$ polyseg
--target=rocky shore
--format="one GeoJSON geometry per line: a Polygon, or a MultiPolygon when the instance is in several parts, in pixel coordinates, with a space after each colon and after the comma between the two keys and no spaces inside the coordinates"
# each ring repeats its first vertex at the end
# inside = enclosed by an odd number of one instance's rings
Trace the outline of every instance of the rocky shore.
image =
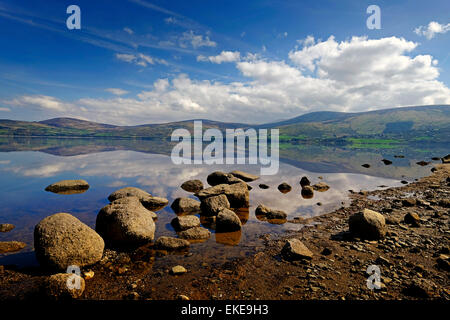
{"type": "MultiPolygon", "coordinates": [[[[66,298],[89,299],[126,299],[147,300],[170,299],[321,299],[351,300],[356,299],[450,299],[449,256],[450,164],[437,165],[430,176],[402,187],[373,191],[351,192],[352,204],[327,214],[307,219],[291,219],[288,223],[298,224],[300,231],[291,231],[281,237],[261,236],[265,246],[255,248],[254,254],[222,263],[210,263],[187,251],[192,237],[199,239],[208,236],[197,220],[181,215],[173,223],[180,232],[178,238],[156,238],[155,248],[142,247],[130,252],[116,251],[106,248],[100,258],[97,252],[103,250],[103,242],[93,230],[84,230],[96,243],[88,249],[95,264],[86,263],[81,269],[80,281],[84,292],[66,292],[66,298]],[[381,283],[374,289],[368,289],[368,266],[379,266],[381,283]],[[171,248],[177,248],[177,254],[168,254],[171,248]],[[164,254],[164,264],[157,258],[164,254]]],[[[240,221],[229,207],[233,208],[248,203],[246,179],[255,179],[240,172],[233,174],[214,174],[207,181],[214,187],[203,189],[196,181],[182,186],[196,193],[201,202],[179,199],[171,206],[175,209],[191,213],[200,211],[208,212],[214,223],[230,231],[241,229],[240,221]]],[[[135,190],[124,190],[126,194],[111,194],[111,204],[102,209],[97,229],[105,241],[112,243],[125,240],[107,232],[101,225],[119,221],[115,230],[123,230],[127,241],[138,242],[153,238],[152,222],[143,214],[144,210],[156,210],[168,204],[163,199],[145,194],[136,195],[135,190]],[[123,210],[124,200],[139,208],[140,216],[129,217],[127,210],[123,210]],[[150,226],[148,231],[135,227],[141,218],[150,226]]],[[[64,298],[60,284],[67,282],[67,276],[39,268],[18,270],[12,267],[0,266],[0,299],[43,299],[47,297],[64,298]]],[[[284,212],[264,207],[258,207],[258,213],[281,219],[285,218],[284,212]]],[[[305,194],[313,190],[326,189],[323,185],[309,187],[309,181],[303,180],[302,186],[305,194]]],[[[46,221],[39,230],[39,237],[47,241],[45,230],[52,221],[46,221]]],[[[46,252],[40,254],[45,261],[46,252]]],[[[60,261],[50,261],[56,266],[60,261]]],[[[282,190],[290,189],[283,185],[282,190]]]]}

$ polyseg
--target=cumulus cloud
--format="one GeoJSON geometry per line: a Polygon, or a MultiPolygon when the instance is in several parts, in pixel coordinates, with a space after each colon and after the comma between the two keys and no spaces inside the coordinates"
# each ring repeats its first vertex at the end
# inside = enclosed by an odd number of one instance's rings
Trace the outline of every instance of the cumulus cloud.
{"type": "Polygon", "coordinates": [[[54,97],[43,95],[25,95],[18,98],[8,101],[4,101],[5,104],[15,107],[29,107],[37,109],[53,111],[64,112],[70,109],[73,105],[69,103],[66,103],[54,97]]]}
{"type": "Polygon", "coordinates": [[[135,54],[124,54],[116,53],[115,56],[117,59],[122,61],[134,64],[139,66],[146,67],[150,64],[150,65],[154,65],[156,63],[166,65],[168,65],[167,61],[163,59],[154,58],[150,56],[141,53],[135,54]]]}
{"type": "Polygon", "coordinates": [[[195,49],[202,47],[216,47],[217,43],[211,40],[210,39],[208,35],[202,36],[204,35],[196,35],[193,30],[183,32],[182,36],[179,39],[179,43],[180,47],[185,48],[186,48],[190,45],[191,46],[195,49]]]}
{"type": "Polygon", "coordinates": [[[444,34],[449,31],[450,31],[450,23],[446,24],[439,24],[438,22],[432,21],[426,26],[421,26],[417,27],[414,31],[417,35],[424,36],[429,40],[435,37],[436,34],[444,34]]]}
{"type": "Polygon", "coordinates": [[[240,60],[240,52],[236,51],[222,51],[219,55],[206,57],[207,56],[200,55],[197,57],[197,61],[208,61],[213,63],[220,64],[224,62],[235,62],[240,60]]]}
{"type": "Polygon", "coordinates": [[[120,96],[128,93],[128,91],[118,88],[108,88],[104,90],[108,92],[109,92],[115,95],[120,96]]]}
{"type": "MultiPolygon", "coordinates": [[[[234,61],[236,68],[246,80],[225,83],[218,81],[192,79],[187,75],[183,74],[170,78],[159,79],[154,82],[152,88],[141,92],[134,98],[115,97],[110,99],[86,98],[71,102],[71,115],[114,124],[136,124],[200,118],[234,122],[267,122],[275,119],[292,117],[308,112],[320,110],[329,110],[354,112],[411,105],[450,104],[450,89],[438,80],[439,72],[436,59],[429,55],[414,55],[413,51],[419,44],[401,38],[393,37],[374,39],[356,37],[338,42],[333,36],[322,42],[309,36],[302,43],[301,48],[296,48],[289,53],[287,61],[265,59],[258,55],[248,55],[242,59],[234,61]]],[[[40,103],[53,108],[63,107],[64,103],[55,98],[47,97],[42,102],[42,96],[30,96],[16,99],[16,103],[34,100],[34,104],[40,103]]],[[[212,62],[224,61],[226,54],[204,58],[212,62]]]]}

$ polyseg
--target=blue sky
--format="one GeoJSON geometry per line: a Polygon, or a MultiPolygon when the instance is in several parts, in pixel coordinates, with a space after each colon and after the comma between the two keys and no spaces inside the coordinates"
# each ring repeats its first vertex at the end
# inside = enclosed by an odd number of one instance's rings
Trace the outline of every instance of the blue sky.
{"type": "Polygon", "coordinates": [[[35,120],[66,116],[117,124],[138,124],[200,118],[225,121],[262,122],[283,119],[318,110],[359,111],[423,104],[450,104],[450,5],[449,1],[171,1],[124,0],[110,1],[0,1],[0,118],[35,120]],[[73,3],[81,8],[81,30],[68,30],[66,26],[66,8],[73,3]],[[373,3],[381,8],[381,30],[370,30],[366,27],[367,7],[373,3]]]}

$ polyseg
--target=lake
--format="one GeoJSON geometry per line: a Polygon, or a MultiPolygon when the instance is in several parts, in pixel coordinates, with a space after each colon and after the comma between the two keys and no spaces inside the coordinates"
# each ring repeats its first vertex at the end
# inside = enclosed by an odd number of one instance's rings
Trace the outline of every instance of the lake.
{"type": "MultiPolygon", "coordinates": [[[[240,170],[259,175],[260,167],[256,165],[176,165],[171,162],[169,145],[159,142],[142,140],[56,139],[0,139],[0,223],[12,223],[17,227],[9,233],[0,233],[0,241],[18,240],[27,243],[27,247],[18,253],[0,254],[0,265],[37,266],[33,250],[33,228],[44,217],[60,212],[68,212],[94,229],[97,214],[101,208],[109,203],[106,197],[114,191],[126,186],[140,187],[153,195],[169,199],[169,205],[157,213],[155,238],[162,235],[177,236],[170,223],[176,216],[169,206],[177,197],[196,197],[180,188],[183,182],[190,179],[200,179],[207,187],[206,178],[209,173],[218,170],[225,171],[240,170]],[[90,185],[89,190],[80,194],[62,195],[44,191],[46,186],[63,179],[86,179],[90,185]]],[[[430,174],[432,164],[425,166],[416,165],[417,160],[431,161],[431,157],[446,155],[445,146],[409,147],[401,146],[384,150],[308,145],[284,146],[280,151],[280,166],[278,174],[273,176],[263,176],[258,180],[249,183],[253,188],[250,192],[250,209],[239,213],[243,226],[242,231],[226,234],[216,234],[211,228],[212,236],[206,242],[193,244],[189,252],[205,259],[220,261],[247,255],[262,245],[261,236],[268,234],[275,235],[291,230],[299,230],[303,225],[291,223],[276,224],[259,220],[254,212],[259,203],[288,213],[288,220],[298,217],[308,217],[326,213],[349,203],[349,190],[360,191],[402,185],[400,180],[410,181],[430,174]],[[299,181],[302,176],[307,176],[313,184],[323,180],[331,187],[327,192],[315,192],[313,199],[305,199],[301,197],[299,181]],[[294,187],[290,193],[282,194],[276,187],[284,181],[294,187]],[[392,165],[386,166],[381,161],[384,157],[393,161],[392,165]],[[259,189],[260,182],[269,185],[270,189],[259,189]],[[364,163],[372,164],[370,168],[360,167],[364,163]],[[394,158],[400,153],[405,158],[394,158]]]]}

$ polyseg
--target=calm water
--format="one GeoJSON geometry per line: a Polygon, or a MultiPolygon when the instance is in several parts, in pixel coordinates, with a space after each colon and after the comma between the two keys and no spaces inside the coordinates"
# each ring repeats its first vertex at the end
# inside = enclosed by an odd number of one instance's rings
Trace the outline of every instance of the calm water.
{"type": "MultiPolygon", "coordinates": [[[[56,148],[44,148],[46,152],[28,151],[18,151],[0,152],[0,223],[12,223],[17,227],[9,233],[0,233],[0,241],[16,240],[27,242],[27,247],[19,253],[0,255],[0,264],[16,264],[20,266],[36,265],[33,250],[33,230],[35,225],[46,216],[59,212],[69,212],[94,229],[97,212],[108,203],[107,196],[121,187],[134,186],[144,189],[153,195],[168,198],[171,204],[175,198],[193,196],[179,187],[187,179],[200,179],[206,185],[206,176],[215,170],[230,171],[238,169],[259,175],[259,166],[241,165],[213,166],[204,165],[176,166],[167,155],[124,150],[104,151],[91,146],[80,148],[76,145],[74,150],[70,141],[71,152],[62,152],[56,148]],[[92,187],[83,194],[61,195],[43,191],[47,185],[63,179],[86,179],[92,187]]],[[[265,234],[276,234],[289,229],[298,230],[301,225],[289,223],[279,225],[259,220],[255,217],[254,210],[259,203],[288,212],[288,218],[313,216],[325,213],[337,208],[348,202],[348,189],[357,191],[375,189],[381,185],[400,186],[399,172],[409,180],[429,174],[431,166],[422,167],[415,165],[416,161],[427,159],[437,152],[431,151],[421,154],[414,159],[393,159],[392,167],[378,164],[385,155],[371,152],[341,150],[333,149],[335,154],[329,152],[330,159],[340,152],[348,157],[340,156],[343,161],[313,161],[299,157],[282,159],[279,172],[276,176],[265,176],[249,184],[254,187],[250,192],[250,210],[242,215],[247,221],[240,232],[226,235],[213,233],[209,241],[191,246],[190,252],[218,260],[223,260],[247,254],[262,243],[258,236],[265,234]],[[313,199],[303,199],[300,194],[299,179],[306,174],[313,183],[324,181],[331,187],[327,192],[315,192],[313,199]],[[283,182],[288,182],[294,189],[284,195],[276,187],[283,182]],[[360,164],[370,161],[375,165],[369,169],[360,168],[360,164]],[[257,186],[262,182],[271,187],[265,191],[257,186]],[[368,174],[356,173],[366,169],[368,174]]],[[[158,212],[155,237],[163,235],[177,236],[169,222],[176,216],[169,206],[158,212]]],[[[33,144],[29,144],[29,150],[35,149],[33,144]]]]}

